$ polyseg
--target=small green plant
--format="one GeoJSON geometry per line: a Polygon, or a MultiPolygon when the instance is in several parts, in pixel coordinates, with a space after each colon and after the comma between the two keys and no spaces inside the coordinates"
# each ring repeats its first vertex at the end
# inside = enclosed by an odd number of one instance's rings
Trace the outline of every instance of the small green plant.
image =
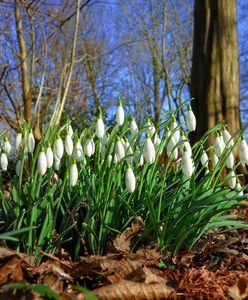
{"type": "MultiPolygon", "coordinates": [[[[146,226],[136,245],[145,242],[147,238],[157,241],[163,251],[171,250],[175,255],[180,249],[189,250],[202,238],[204,233],[216,228],[235,228],[247,226],[236,217],[225,213],[239,204],[240,200],[244,199],[243,192],[247,187],[241,187],[235,171],[239,164],[248,164],[248,147],[241,131],[231,136],[223,124],[219,124],[207,132],[192,148],[187,137],[189,131],[195,130],[196,120],[189,106],[186,123],[178,124],[174,116],[178,111],[164,113],[156,129],[150,118],[139,129],[133,117],[124,117],[124,109],[120,101],[117,112],[117,124],[111,128],[106,128],[99,108],[99,118],[90,127],[74,132],[69,122],[62,126],[55,126],[46,130],[41,141],[36,145],[30,125],[24,122],[23,131],[17,134],[15,142],[16,156],[16,174],[12,176],[11,185],[12,191],[10,196],[4,195],[4,183],[2,179],[0,197],[0,236],[8,246],[27,253],[54,252],[59,245],[66,247],[75,258],[86,253],[103,254],[110,235],[116,234],[124,230],[135,216],[142,216],[146,226]],[[232,153],[235,145],[241,142],[240,153],[241,162],[235,161],[232,153]],[[215,140],[212,146],[208,147],[208,139],[215,135],[215,140]],[[221,179],[224,167],[228,170],[227,175],[221,179]]],[[[5,136],[1,132],[2,145],[1,162],[2,174],[7,173],[9,156],[11,146],[5,136]]]]}

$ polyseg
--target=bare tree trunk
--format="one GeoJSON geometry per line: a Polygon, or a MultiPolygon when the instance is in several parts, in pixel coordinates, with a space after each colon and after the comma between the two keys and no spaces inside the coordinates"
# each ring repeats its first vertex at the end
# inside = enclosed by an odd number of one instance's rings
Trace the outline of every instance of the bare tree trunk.
{"type": "Polygon", "coordinates": [[[26,43],[25,41],[23,27],[20,13],[19,2],[18,0],[15,0],[15,14],[16,30],[17,34],[20,53],[21,68],[22,76],[22,89],[23,93],[24,113],[24,117],[26,121],[31,121],[32,116],[32,112],[31,101],[32,100],[31,93],[30,81],[29,77],[27,61],[27,54],[26,43]]]}
{"type": "Polygon", "coordinates": [[[204,134],[207,129],[212,128],[215,124],[224,120],[228,125],[229,131],[233,133],[240,129],[239,98],[239,61],[237,35],[237,27],[236,12],[237,0],[195,0],[194,15],[194,34],[193,53],[191,89],[191,94],[194,99],[192,106],[197,118],[197,128],[192,140],[196,141],[204,134]]]}

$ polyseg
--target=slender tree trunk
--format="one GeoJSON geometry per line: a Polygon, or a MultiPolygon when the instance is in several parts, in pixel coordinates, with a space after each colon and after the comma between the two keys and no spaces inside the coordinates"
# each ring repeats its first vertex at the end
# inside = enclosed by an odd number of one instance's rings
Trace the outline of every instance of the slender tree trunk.
{"type": "Polygon", "coordinates": [[[229,131],[233,133],[240,129],[239,98],[239,61],[237,35],[237,25],[236,12],[237,0],[195,0],[194,15],[194,34],[191,91],[191,96],[195,99],[192,103],[193,109],[197,118],[197,129],[191,141],[196,142],[206,131],[207,129],[212,128],[215,124],[224,120],[228,125],[229,131]]]}
{"type": "Polygon", "coordinates": [[[16,0],[15,3],[15,15],[16,29],[18,40],[20,55],[22,78],[22,89],[23,93],[24,113],[24,117],[26,121],[31,121],[32,115],[32,106],[31,108],[32,102],[31,91],[29,75],[28,71],[27,58],[27,54],[26,43],[25,41],[23,27],[20,13],[19,2],[20,1],[16,0]]]}

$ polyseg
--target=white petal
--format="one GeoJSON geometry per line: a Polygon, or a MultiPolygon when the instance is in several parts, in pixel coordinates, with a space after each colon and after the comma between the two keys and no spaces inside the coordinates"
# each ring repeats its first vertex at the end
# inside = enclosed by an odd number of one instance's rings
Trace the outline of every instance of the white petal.
{"type": "Polygon", "coordinates": [[[77,161],[82,161],[83,157],[83,151],[82,146],[80,142],[81,141],[78,141],[75,146],[76,152],[76,157],[77,161]]]}
{"type": "Polygon", "coordinates": [[[67,135],[65,138],[65,150],[68,155],[71,156],[73,152],[73,143],[72,139],[70,135],[67,135]]]}
{"type": "Polygon", "coordinates": [[[243,166],[248,165],[248,146],[245,139],[242,139],[240,143],[240,151],[239,155],[241,163],[243,166]]]}
{"type": "Polygon", "coordinates": [[[155,148],[153,143],[151,139],[149,137],[147,138],[146,139],[144,149],[144,157],[147,163],[150,164],[154,163],[155,159],[155,148]]]}
{"type": "Polygon", "coordinates": [[[74,163],[71,165],[70,172],[70,184],[71,186],[75,186],[77,182],[78,178],[78,171],[76,163],[74,163]]]}
{"type": "Polygon", "coordinates": [[[116,120],[118,125],[121,126],[123,125],[124,121],[125,114],[124,111],[123,106],[118,106],[116,116],[116,120]]]}
{"type": "Polygon", "coordinates": [[[29,153],[33,153],[34,152],[35,144],[35,140],[32,132],[31,131],[28,135],[28,138],[27,149],[29,153]]]}
{"type": "Polygon", "coordinates": [[[1,153],[0,160],[0,166],[3,171],[6,171],[8,166],[8,159],[6,153],[1,153]]]}
{"type": "Polygon", "coordinates": [[[227,158],[226,162],[226,166],[231,169],[232,168],[233,168],[235,160],[234,162],[234,156],[232,152],[230,152],[227,158]]]}
{"type": "Polygon", "coordinates": [[[55,155],[56,155],[58,159],[62,159],[62,158],[64,151],[64,147],[63,142],[61,138],[57,138],[55,142],[54,147],[55,155]]]}
{"type": "Polygon", "coordinates": [[[21,133],[17,133],[15,140],[15,146],[16,150],[19,150],[21,146],[22,142],[22,134],[21,133]]]}
{"type": "Polygon", "coordinates": [[[192,110],[189,110],[187,116],[186,115],[186,120],[187,126],[189,131],[195,131],[196,127],[196,119],[194,114],[192,110]]]}
{"type": "Polygon", "coordinates": [[[47,168],[51,168],[53,165],[53,160],[54,162],[53,156],[53,152],[51,148],[52,147],[48,147],[46,150],[47,167],[47,168]]]}
{"type": "Polygon", "coordinates": [[[42,176],[46,173],[47,167],[47,162],[46,155],[44,151],[42,151],[39,153],[38,160],[38,171],[41,176],[42,176]]]}
{"type": "Polygon", "coordinates": [[[229,173],[229,177],[228,182],[231,189],[234,189],[236,185],[237,179],[235,174],[234,171],[232,171],[229,173]]]}
{"type": "Polygon", "coordinates": [[[125,154],[125,150],[123,145],[121,141],[119,139],[116,143],[115,148],[115,152],[117,160],[120,161],[123,157],[124,159],[125,154]]]}
{"type": "Polygon", "coordinates": [[[133,193],[135,189],[136,183],[136,179],[132,169],[129,167],[128,167],[125,174],[125,181],[127,189],[129,193],[133,193]]]}
{"type": "Polygon", "coordinates": [[[105,127],[102,119],[100,118],[97,119],[96,128],[96,134],[98,138],[103,138],[104,136],[105,131],[105,127]]]}

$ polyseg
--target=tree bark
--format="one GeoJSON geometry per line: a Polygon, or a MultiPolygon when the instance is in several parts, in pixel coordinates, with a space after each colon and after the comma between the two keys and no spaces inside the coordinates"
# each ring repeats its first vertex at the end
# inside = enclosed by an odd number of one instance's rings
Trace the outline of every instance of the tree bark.
{"type": "Polygon", "coordinates": [[[15,3],[15,14],[16,30],[17,34],[20,53],[21,68],[22,76],[22,88],[23,94],[24,112],[24,116],[25,120],[30,122],[32,117],[32,103],[31,89],[29,75],[28,71],[27,56],[26,42],[25,41],[23,27],[20,13],[19,2],[20,1],[16,0],[15,3]]]}
{"type": "Polygon", "coordinates": [[[194,99],[191,103],[197,119],[197,128],[191,139],[194,143],[209,129],[219,122],[224,121],[227,123],[229,132],[233,133],[240,129],[240,123],[239,100],[240,95],[239,86],[239,60],[237,35],[236,0],[195,0],[194,15],[194,29],[193,56],[191,77],[191,94],[194,99]]]}

